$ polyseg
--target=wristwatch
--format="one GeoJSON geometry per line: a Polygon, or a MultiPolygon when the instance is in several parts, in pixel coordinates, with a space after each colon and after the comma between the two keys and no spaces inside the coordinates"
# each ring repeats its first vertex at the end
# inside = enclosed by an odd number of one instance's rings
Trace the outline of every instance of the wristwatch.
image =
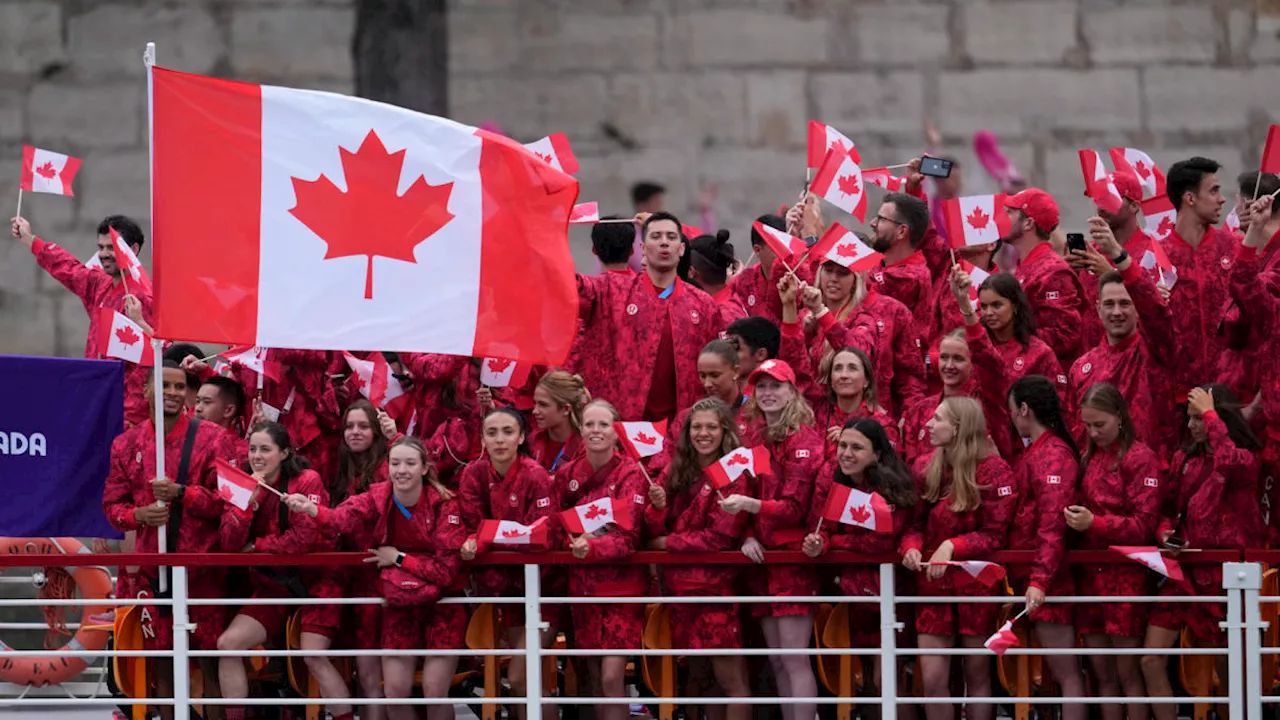
{"type": "Polygon", "coordinates": [[[402,564],[406,557],[406,553],[400,552],[397,556],[394,564],[397,567],[402,567],[402,564]]]}
{"type": "Polygon", "coordinates": [[[179,485],[178,494],[176,500],[183,500],[185,496],[187,489],[187,485],[179,485]]]}
{"type": "Polygon", "coordinates": [[[1112,264],[1117,266],[1123,262],[1130,257],[1129,252],[1128,254],[1127,250],[1122,249],[1121,253],[1116,257],[1112,259],[1112,264]]]}

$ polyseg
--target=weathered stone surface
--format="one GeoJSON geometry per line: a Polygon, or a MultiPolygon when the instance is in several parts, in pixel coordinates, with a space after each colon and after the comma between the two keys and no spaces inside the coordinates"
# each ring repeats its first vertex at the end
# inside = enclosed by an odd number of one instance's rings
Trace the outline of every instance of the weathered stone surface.
{"type": "Polygon", "coordinates": [[[352,76],[351,41],[354,25],[354,12],[346,7],[243,7],[235,9],[230,28],[232,68],[237,75],[247,79],[276,80],[293,77],[327,77],[346,78],[352,76]]]}
{"type": "Polygon", "coordinates": [[[20,75],[40,73],[65,61],[65,52],[61,32],[62,13],[61,3],[42,0],[32,0],[24,2],[12,2],[0,4],[0,72],[20,75]]]}
{"type": "Polygon", "coordinates": [[[142,55],[147,41],[156,42],[158,63],[164,67],[199,74],[209,74],[226,51],[224,36],[209,10],[193,3],[177,7],[137,6],[104,2],[68,19],[68,50],[76,73],[84,77],[127,76],[137,79],[144,77],[142,55]]]}
{"type": "Polygon", "coordinates": [[[1078,9],[1074,2],[987,2],[975,0],[962,3],[967,53],[975,61],[983,64],[1006,63],[1016,66],[1060,63],[1070,49],[1076,46],[1075,27],[1078,9]]]}

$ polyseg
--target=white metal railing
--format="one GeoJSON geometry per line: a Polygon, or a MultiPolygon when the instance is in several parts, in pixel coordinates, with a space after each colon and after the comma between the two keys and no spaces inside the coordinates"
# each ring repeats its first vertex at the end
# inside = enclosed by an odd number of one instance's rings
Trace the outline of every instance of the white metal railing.
{"type": "MultiPolygon", "coordinates": [[[[877,604],[881,617],[880,647],[705,650],[676,649],[591,650],[543,648],[541,634],[547,624],[532,622],[525,625],[525,649],[391,650],[312,650],[202,651],[189,648],[191,606],[268,604],[297,606],[321,604],[361,605],[382,603],[379,598],[346,598],[212,599],[188,597],[187,568],[171,567],[171,599],[111,600],[108,604],[172,606],[174,634],[172,650],[54,651],[11,651],[7,657],[60,655],[70,657],[172,657],[174,698],[32,697],[0,699],[0,705],[19,707],[145,705],[174,706],[178,717],[185,717],[191,705],[189,658],[252,657],[276,658],[318,656],[334,657],[413,656],[462,657],[525,656],[526,697],[472,698],[350,698],[338,702],[356,705],[451,705],[459,703],[525,705],[528,720],[541,720],[544,701],[560,705],[644,704],[657,705],[876,704],[888,718],[901,705],[960,704],[1139,704],[1227,703],[1232,717],[1262,720],[1263,703],[1280,703],[1280,695],[1263,695],[1262,657],[1280,654],[1280,648],[1263,648],[1261,603],[1280,603],[1280,597],[1261,596],[1262,567],[1255,563],[1223,563],[1223,595],[1208,597],[1164,596],[1083,596],[1048,598],[1048,602],[1089,603],[1144,602],[1179,603],[1226,603],[1227,645],[1223,648],[1013,648],[1008,655],[1073,656],[1102,655],[1227,656],[1228,668],[1223,695],[1207,697],[1164,697],[1133,699],[1125,697],[909,697],[899,693],[897,660],[919,656],[966,656],[990,654],[985,648],[899,648],[896,605],[931,603],[1019,603],[1018,596],[899,597],[894,594],[896,566],[888,563],[879,565],[881,595],[861,597],[823,596],[786,598],[787,602],[877,604]],[[541,660],[548,654],[559,657],[654,656],[879,656],[883,669],[879,697],[744,698],[712,697],[544,697],[541,660]]],[[[525,597],[463,597],[441,600],[447,604],[523,603],[526,618],[540,618],[542,603],[565,605],[602,602],[600,598],[541,597],[540,565],[524,565],[525,597]]],[[[607,597],[607,603],[752,603],[777,602],[774,596],[741,596],[733,597],[607,597]]],[[[325,703],[313,698],[196,698],[196,705],[304,706],[325,703]]],[[[98,599],[30,600],[0,600],[0,607],[43,605],[76,606],[105,604],[98,599]]]]}

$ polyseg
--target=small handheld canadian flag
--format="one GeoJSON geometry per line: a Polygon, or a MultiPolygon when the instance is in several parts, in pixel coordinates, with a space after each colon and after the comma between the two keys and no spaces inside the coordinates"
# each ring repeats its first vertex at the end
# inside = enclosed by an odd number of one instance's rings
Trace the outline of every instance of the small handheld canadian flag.
{"type": "Polygon", "coordinates": [[[1122,554],[1126,557],[1178,583],[1186,583],[1186,578],[1179,564],[1172,558],[1163,555],[1156,546],[1111,546],[1111,549],[1122,554]]]}
{"type": "Polygon", "coordinates": [[[865,222],[867,200],[862,173],[857,161],[849,154],[831,150],[816,172],[810,187],[810,191],[857,218],[861,222],[865,222]]]}
{"type": "Polygon", "coordinates": [[[1005,206],[1006,196],[1002,194],[969,196],[946,200],[943,204],[944,222],[951,245],[957,248],[965,246],[982,245],[995,242],[1008,233],[1011,227],[1011,221],[1005,206]]]}
{"type": "Polygon", "coordinates": [[[344,351],[344,358],[354,374],[354,381],[359,390],[374,406],[384,410],[393,417],[398,417],[401,411],[407,406],[409,399],[385,358],[381,352],[372,353],[371,360],[361,360],[344,351]]]}
{"type": "Polygon", "coordinates": [[[569,220],[569,224],[594,224],[600,222],[600,216],[597,202],[588,202],[574,205],[571,212],[569,220]]]}
{"type": "Polygon", "coordinates": [[[223,460],[219,459],[215,462],[217,478],[217,493],[225,500],[241,510],[248,510],[254,492],[258,484],[256,479],[223,460]]]}
{"type": "Polygon", "coordinates": [[[818,258],[820,262],[832,261],[853,272],[863,272],[876,266],[883,260],[883,255],[875,251],[861,240],[857,235],[835,222],[809,251],[811,257],[818,258]]]}
{"type": "Polygon", "coordinates": [[[1006,622],[991,636],[984,642],[984,646],[998,656],[1003,656],[1007,650],[1018,647],[1020,643],[1016,635],[1012,630],[1013,620],[1006,622]]]}
{"type": "Polygon", "coordinates": [[[133,251],[118,232],[112,227],[108,227],[113,244],[116,263],[120,270],[122,279],[127,292],[136,296],[150,296],[152,292],[152,285],[150,277],[133,251]]]}
{"type": "Polygon", "coordinates": [[[1144,220],[1144,231],[1157,240],[1164,240],[1175,229],[1176,212],[1168,196],[1158,196],[1144,200],[1141,204],[1144,220]]]}
{"type": "Polygon", "coordinates": [[[1107,171],[1101,156],[1095,149],[1079,149],[1078,154],[1080,159],[1085,190],[1083,195],[1091,197],[1091,190],[1096,182],[1105,178],[1107,171]]]}
{"type": "Polygon", "coordinates": [[[1153,270],[1157,272],[1161,283],[1168,289],[1172,289],[1177,282],[1178,277],[1176,268],[1168,257],[1163,247],[1161,239],[1151,243],[1148,249],[1139,260],[1140,266],[1147,270],[1153,270]]]}
{"type": "Polygon", "coordinates": [[[548,532],[545,516],[528,525],[506,520],[482,520],[477,533],[477,541],[482,544],[507,545],[546,545],[548,532]]]}
{"type": "Polygon", "coordinates": [[[46,193],[68,196],[73,196],[72,182],[81,164],[81,160],[67,155],[24,145],[23,152],[23,164],[20,187],[24,191],[46,193]]]}
{"type": "Polygon", "coordinates": [[[793,236],[786,232],[778,230],[756,220],[751,227],[764,239],[767,246],[785,263],[792,257],[803,252],[807,249],[803,239],[793,236]]]}
{"type": "Polygon", "coordinates": [[[957,585],[977,583],[990,587],[1006,577],[1006,569],[1002,566],[993,562],[981,561],[946,561],[944,565],[961,569],[963,572],[953,576],[957,585]]]}
{"type": "Polygon", "coordinates": [[[725,455],[717,462],[706,467],[704,473],[717,490],[722,489],[733,483],[746,472],[754,476],[771,473],[770,456],[767,450],[763,446],[752,448],[738,448],[725,455]]]}
{"type": "Polygon", "coordinates": [[[518,388],[525,385],[530,374],[531,366],[527,363],[519,363],[513,360],[501,358],[484,358],[481,364],[480,383],[485,386],[493,388],[510,387],[518,388]]]}
{"type": "Polygon", "coordinates": [[[1087,194],[1099,209],[1114,215],[1120,212],[1124,201],[1110,174],[1102,179],[1094,182],[1090,187],[1087,194]]]}
{"type": "Polygon", "coordinates": [[[833,482],[823,516],[825,519],[844,524],[862,527],[881,534],[892,534],[893,528],[892,514],[887,502],[876,492],[869,493],[838,483],[833,482]]]}
{"type": "Polygon", "coordinates": [[[279,363],[268,361],[269,348],[249,346],[233,347],[217,355],[232,365],[239,365],[247,369],[277,381],[281,380],[279,363]]]}
{"type": "Polygon", "coordinates": [[[960,260],[958,264],[970,277],[971,283],[969,289],[969,295],[971,302],[977,302],[979,297],[979,288],[986,279],[990,277],[990,273],[984,269],[980,268],[966,260],[960,260]]]}
{"type": "Polygon", "coordinates": [[[1260,171],[1273,174],[1280,173],[1280,125],[1272,124],[1269,128],[1260,166],[1260,171]]]}
{"type": "Polygon", "coordinates": [[[1237,211],[1233,208],[1228,214],[1224,220],[1223,227],[1232,233],[1241,234],[1241,226],[1239,217],[1237,211]]]}
{"type": "Polygon", "coordinates": [[[1144,188],[1144,197],[1164,196],[1166,192],[1166,179],[1164,174],[1156,165],[1150,156],[1142,150],[1134,148],[1110,148],[1109,153],[1113,164],[1117,171],[1131,172],[1137,178],[1144,188]]]}
{"type": "Polygon", "coordinates": [[[142,328],[126,316],[109,308],[101,307],[99,311],[99,331],[98,346],[105,349],[102,352],[103,357],[121,359],[145,367],[154,366],[154,355],[150,350],[151,336],[143,332],[142,328]]]}
{"type": "Polygon", "coordinates": [[[881,168],[863,169],[862,176],[865,181],[882,188],[890,192],[899,192],[903,190],[906,182],[905,178],[895,177],[887,167],[879,167],[881,168]]]}
{"type": "Polygon", "coordinates": [[[612,497],[606,497],[562,511],[559,514],[567,530],[573,534],[593,533],[611,523],[627,529],[633,529],[632,518],[628,507],[615,508],[612,497]]]}
{"type": "Polygon", "coordinates": [[[620,444],[627,455],[637,460],[660,454],[663,450],[668,425],[666,419],[656,423],[644,421],[614,423],[614,428],[620,444]]]}
{"type": "Polygon", "coordinates": [[[526,148],[553,167],[571,175],[578,171],[579,165],[565,134],[561,133],[556,133],[531,143],[525,144],[526,148]]]}
{"type": "Polygon", "coordinates": [[[810,170],[820,167],[829,152],[835,152],[852,157],[855,162],[862,162],[854,144],[848,137],[829,125],[811,120],[808,125],[807,142],[807,165],[810,170]]]}

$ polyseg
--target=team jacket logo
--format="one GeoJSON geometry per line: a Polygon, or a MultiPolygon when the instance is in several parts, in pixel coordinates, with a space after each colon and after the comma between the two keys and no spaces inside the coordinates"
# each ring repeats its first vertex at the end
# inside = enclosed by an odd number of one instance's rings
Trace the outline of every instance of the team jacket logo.
{"type": "Polygon", "coordinates": [[[747,301],[747,305],[754,307],[757,301],[756,296],[753,294],[748,296],[747,301]]]}
{"type": "Polygon", "coordinates": [[[1045,294],[1045,300],[1056,300],[1060,297],[1058,291],[1047,291],[1045,294]]]}
{"type": "Polygon", "coordinates": [[[1047,484],[1052,485],[1061,485],[1061,476],[1057,475],[1047,475],[1046,480],[1047,484]]]}
{"type": "Polygon", "coordinates": [[[449,524],[456,525],[460,525],[460,519],[458,515],[451,515],[453,514],[447,516],[447,521],[449,524]]]}
{"type": "Polygon", "coordinates": [[[571,492],[576,492],[579,488],[579,483],[576,479],[569,481],[568,487],[571,492]]]}
{"type": "Polygon", "coordinates": [[[536,507],[539,508],[549,507],[550,503],[549,498],[539,498],[536,502],[536,507]]]}
{"type": "Polygon", "coordinates": [[[700,323],[700,315],[696,311],[692,311],[690,316],[691,318],[691,322],[696,325],[700,323]]]}
{"type": "Polygon", "coordinates": [[[998,488],[998,496],[1002,497],[1012,495],[1012,488],[1009,486],[1002,486],[998,488]]]}
{"type": "Polygon", "coordinates": [[[1025,363],[1023,357],[1016,357],[1014,364],[1015,368],[1019,369],[1023,368],[1025,363]]]}
{"type": "Polygon", "coordinates": [[[1081,371],[1084,374],[1089,374],[1092,369],[1092,363],[1087,362],[1082,366],[1081,371]]]}
{"type": "Polygon", "coordinates": [[[1154,477],[1149,477],[1144,479],[1144,486],[1154,488],[1158,487],[1158,479],[1154,477]]]}
{"type": "Polygon", "coordinates": [[[638,311],[638,307],[635,303],[627,304],[626,310],[627,314],[632,316],[636,315],[638,311]]]}
{"type": "Polygon", "coordinates": [[[800,459],[810,458],[810,451],[806,449],[799,449],[795,451],[795,458],[800,459]]]}

